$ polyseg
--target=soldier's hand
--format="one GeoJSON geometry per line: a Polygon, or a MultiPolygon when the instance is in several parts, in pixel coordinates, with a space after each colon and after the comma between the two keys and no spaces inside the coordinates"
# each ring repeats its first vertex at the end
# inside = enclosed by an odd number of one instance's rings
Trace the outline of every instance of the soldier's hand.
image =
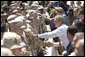
{"type": "Polygon", "coordinates": [[[23,48],[21,49],[24,56],[30,56],[31,54],[31,52],[26,50],[26,48],[23,48]]]}
{"type": "Polygon", "coordinates": [[[54,46],[54,44],[50,42],[48,42],[44,44],[48,47],[50,47],[54,46]]]}
{"type": "Polygon", "coordinates": [[[30,40],[36,39],[37,37],[37,35],[33,34],[34,35],[29,35],[27,38],[30,40]]]}

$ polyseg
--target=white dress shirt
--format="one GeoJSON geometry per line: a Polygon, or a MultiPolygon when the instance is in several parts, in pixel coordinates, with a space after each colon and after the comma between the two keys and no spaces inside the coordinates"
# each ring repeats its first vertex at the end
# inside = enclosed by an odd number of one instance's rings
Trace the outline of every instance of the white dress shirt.
{"type": "Polygon", "coordinates": [[[67,56],[77,56],[75,52],[73,52],[69,55],[67,56]]]}
{"type": "Polygon", "coordinates": [[[69,42],[67,38],[67,30],[68,26],[64,24],[63,24],[55,30],[54,31],[41,34],[38,34],[38,38],[50,38],[59,37],[59,38],[62,42],[62,44],[65,48],[65,50],[69,42]]]}

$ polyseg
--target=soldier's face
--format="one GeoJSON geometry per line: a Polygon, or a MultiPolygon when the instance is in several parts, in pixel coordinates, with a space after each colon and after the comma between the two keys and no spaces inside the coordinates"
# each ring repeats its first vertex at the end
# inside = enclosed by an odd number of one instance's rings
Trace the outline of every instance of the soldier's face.
{"type": "Polygon", "coordinates": [[[12,32],[14,32],[21,36],[23,34],[23,30],[27,28],[28,27],[24,28],[21,28],[19,29],[12,26],[10,26],[14,31],[12,32]]]}
{"type": "Polygon", "coordinates": [[[82,14],[78,16],[80,17],[78,18],[83,19],[84,17],[84,15],[82,14]]]}
{"type": "Polygon", "coordinates": [[[21,48],[14,48],[16,49],[12,49],[13,54],[16,56],[21,56],[21,48]]]}
{"type": "Polygon", "coordinates": [[[21,9],[17,9],[19,14],[20,12],[21,14],[21,9]]]}
{"type": "Polygon", "coordinates": [[[27,13],[24,11],[22,11],[22,15],[26,16],[27,13]]]}
{"type": "Polygon", "coordinates": [[[32,22],[36,22],[38,20],[34,18],[33,18],[29,20],[32,22]]]}
{"type": "Polygon", "coordinates": [[[78,16],[78,12],[76,11],[75,10],[73,14],[75,15],[73,16],[78,16]]]}

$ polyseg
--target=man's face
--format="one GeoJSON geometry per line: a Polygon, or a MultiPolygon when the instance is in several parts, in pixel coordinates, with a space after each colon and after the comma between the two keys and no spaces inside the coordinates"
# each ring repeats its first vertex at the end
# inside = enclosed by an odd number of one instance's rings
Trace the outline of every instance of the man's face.
{"type": "Polygon", "coordinates": [[[18,48],[12,49],[13,54],[16,56],[30,56],[32,54],[26,50],[27,49],[23,50],[21,49],[24,48],[25,48],[27,47],[23,47],[21,48],[18,48]]]}
{"type": "Polygon", "coordinates": [[[21,36],[23,34],[23,30],[27,28],[27,27],[22,28],[18,28],[17,24],[12,24],[9,26],[13,29],[11,30],[21,36]]]}
{"type": "Polygon", "coordinates": [[[75,46],[74,52],[75,52],[77,56],[83,56],[82,48],[79,46],[81,45],[80,42],[77,42],[75,46]]]}
{"type": "Polygon", "coordinates": [[[38,20],[34,18],[31,18],[30,21],[32,22],[36,22],[38,20]]]}
{"type": "Polygon", "coordinates": [[[75,15],[73,16],[78,16],[78,12],[75,10],[73,14],[75,15]]]}
{"type": "Polygon", "coordinates": [[[27,13],[24,11],[22,11],[22,15],[26,16],[27,13]]]}
{"type": "Polygon", "coordinates": [[[5,21],[7,18],[7,16],[2,16],[3,21],[5,21]]]}
{"type": "Polygon", "coordinates": [[[78,40],[78,37],[74,36],[73,41],[73,43],[74,47],[77,42],[78,40]]]}
{"type": "Polygon", "coordinates": [[[18,10],[18,13],[21,13],[21,9],[20,8],[16,10],[18,10]]]}
{"type": "Polygon", "coordinates": [[[12,49],[13,54],[16,56],[21,56],[21,51],[22,53],[21,48],[14,48],[16,49],[12,49]]]}
{"type": "Polygon", "coordinates": [[[80,15],[79,16],[80,19],[84,19],[84,15],[82,14],[80,15]]]}
{"type": "Polygon", "coordinates": [[[61,21],[58,21],[57,19],[53,22],[55,23],[55,27],[59,27],[61,21]]]}

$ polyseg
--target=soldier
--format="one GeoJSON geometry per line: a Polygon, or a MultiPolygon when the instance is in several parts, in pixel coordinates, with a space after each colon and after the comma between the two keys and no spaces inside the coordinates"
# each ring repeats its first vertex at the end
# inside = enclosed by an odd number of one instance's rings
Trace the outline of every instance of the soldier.
{"type": "Polygon", "coordinates": [[[37,14],[35,10],[30,10],[28,14],[28,20],[30,20],[29,24],[30,24],[31,27],[26,27],[28,28],[24,30],[25,34],[27,38],[31,44],[30,43],[33,53],[34,56],[39,56],[40,54],[38,53],[42,53],[42,54],[44,53],[40,51],[42,51],[42,47],[46,45],[43,41],[37,38],[37,36],[36,39],[32,39],[35,38],[35,37],[32,37],[36,34],[37,35],[39,32],[38,33],[39,29],[39,24],[37,18],[37,14]],[[38,45],[37,46],[37,44],[38,44],[38,45]]]}
{"type": "Polygon", "coordinates": [[[44,42],[43,42],[37,38],[36,39],[31,39],[31,38],[33,38],[33,37],[28,37],[31,34],[31,36],[32,36],[33,34],[38,34],[38,31],[39,29],[38,29],[39,24],[38,25],[36,21],[37,21],[37,14],[35,10],[30,10],[29,13],[28,17],[31,22],[29,23],[31,27],[27,27],[27,29],[24,30],[26,34],[26,36],[30,41],[31,44],[30,44],[33,52],[33,56],[38,56],[38,54],[37,53],[39,52],[39,50],[41,50],[41,46],[44,46],[44,42]],[[29,31],[30,30],[30,31],[29,31]],[[30,38],[30,39],[29,38],[30,38]],[[38,45],[37,44],[38,44],[38,45]]]}
{"type": "Polygon", "coordinates": [[[33,10],[38,10],[39,4],[37,1],[36,1],[32,2],[30,9],[31,8],[33,10]]]}
{"type": "Polygon", "coordinates": [[[13,32],[5,32],[3,37],[3,47],[5,47],[11,49],[11,50],[15,56],[22,56],[23,55],[25,56],[25,55],[28,55],[29,56],[29,53],[27,53],[28,51],[26,50],[26,44],[22,41],[21,36],[17,35],[16,33],[13,32]],[[19,50],[21,50],[21,52],[19,50]],[[16,50],[15,49],[16,49],[16,50]],[[15,50],[15,51],[14,50],[15,50]],[[15,51],[16,51],[16,52],[15,51]],[[14,53],[15,52],[15,53],[14,53]],[[18,53],[17,52],[18,52],[18,53]],[[17,54],[16,54],[17,53],[17,54]]]}
{"type": "Polygon", "coordinates": [[[12,51],[10,49],[3,47],[1,47],[1,56],[13,56],[12,51]]]}
{"type": "MultiPolygon", "coordinates": [[[[35,50],[31,50],[29,46],[29,42],[32,44],[36,42],[31,43],[33,42],[30,42],[30,39],[28,42],[28,39],[24,36],[26,35],[22,36],[24,34],[23,30],[26,28],[27,28],[31,29],[31,25],[30,27],[29,22],[27,22],[25,18],[23,17],[25,16],[19,16],[13,19],[9,20],[9,18],[7,19],[10,27],[9,30],[15,32],[22,37],[22,40],[26,43],[28,50],[30,50],[32,52],[35,50]],[[26,21],[26,22],[25,23],[25,21],[26,21]]],[[[34,56],[33,53],[32,55],[34,56]]],[[[34,41],[36,41],[35,39],[34,41]]],[[[35,43],[34,45],[36,45],[35,43]]],[[[12,16],[12,18],[13,18],[13,17],[12,16]]],[[[33,45],[33,47],[34,47],[34,46],[33,45]]],[[[32,47],[32,49],[33,49],[33,48],[32,47]]],[[[37,51],[36,50],[36,52],[37,52],[37,51]]],[[[37,56],[37,55],[36,54],[36,56],[37,56]]]]}
{"type": "Polygon", "coordinates": [[[5,32],[3,36],[2,42],[3,40],[3,45],[4,47],[11,48],[13,44],[14,45],[16,44],[19,45],[22,43],[21,36],[20,37],[17,33],[11,32],[5,32]]]}
{"type": "Polygon", "coordinates": [[[38,10],[39,10],[38,16],[39,28],[39,34],[44,33],[46,30],[45,18],[46,19],[45,17],[47,16],[45,10],[44,12],[44,7],[43,6],[39,6],[38,10]]]}
{"type": "Polygon", "coordinates": [[[6,30],[6,26],[5,28],[6,25],[7,13],[3,13],[2,15],[1,13],[1,40],[3,37],[3,35],[6,30]]]}
{"type": "Polygon", "coordinates": [[[32,30],[35,34],[38,34],[39,27],[39,23],[36,21],[38,21],[37,18],[37,14],[36,10],[30,10],[28,14],[28,19],[32,22],[28,23],[32,26],[33,29],[34,27],[34,31],[32,30]]]}
{"type": "Polygon", "coordinates": [[[23,38],[23,30],[27,28],[28,27],[29,27],[29,26],[30,25],[25,22],[26,18],[25,20],[24,16],[19,16],[13,19],[13,16],[11,20],[10,21],[8,17],[8,23],[9,29],[8,27],[9,31],[10,31],[14,32],[21,36],[22,38],[21,39],[25,42],[27,46],[27,50],[30,50],[29,47],[27,40],[24,36],[23,38]],[[27,25],[28,25],[28,26],[27,26],[27,25]]]}
{"type": "Polygon", "coordinates": [[[9,28],[9,30],[15,32],[20,35],[22,35],[23,29],[27,28],[25,27],[27,26],[23,23],[25,23],[25,19],[24,16],[18,16],[18,17],[15,15],[10,18],[12,19],[8,18],[7,17],[9,28]],[[13,17],[14,17],[14,18],[13,19],[13,17]]]}
{"type": "MultiPolygon", "coordinates": [[[[33,56],[37,56],[37,53],[38,51],[41,50],[41,46],[44,45],[40,40],[38,40],[37,38],[31,41],[29,38],[32,38],[33,35],[35,33],[34,31],[37,31],[33,29],[34,28],[29,25],[29,20],[26,20],[24,16],[19,16],[13,19],[10,20],[8,20],[9,28],[10,31],[16,32],[19,35],[21,36],[23,41],[26,43],[28,50],[30,50],[32,53],[33,56]],[[28,31],[30,29],[31,30],[31,29],[34,30],[34,31],[30,31],[30,33],[33,33],[31,37],[29,34],[27,34],[28,32],[25,30],[27,28],[28,31]],[[23,32],[23,30],[25,31],[23,32]],[[29,37],[27,35],[29,35],[29,37]],[[38,43],[39,45],[37,45],[38,43]],[[43,44],[41,45],[41,44],[43,44]],[[27,32],[27,33],[26,32],[27,32]]],[[[33,37],[34,38],[34,37],[33,37]]]]}
{"type": "Polygon", "coordinates": [[[25,49],[26,50],[22,50],[23,46],[15,45],[14,44],[11,48],[12,51],[15,56],[30,56],[31,55],[30,52],[29,52],[25,49]]]}
{"type": "Polygon", "coordinates": [[[32,53],[33,56],[38,56],[38,54],[37,54],[40,49],[41,51],[41,48],[44,44],[45,43],[41,41],[37,38],[35,39],[31,39],[35,37],[32,36],[34,35],[32,31],[30,31],[32,30],[28,28],[24,30],[26,36],[28,40],[28,41],[30,44],[32,51],[31,49],[32,53]]]}
{"type": "Polygon", "coordinates": [[[28,41],[29,41],[31,47],[32,55],[34,56],[44,56],[45,52],[44,54],[45,50],[43,50],[44,45],[45,46],[49,47],[53,46],[53,44],[49,42],[45,43],[36,37],[35,39],[35,35],[30,28],[28,28],[24,30],[26,36],[28,41]],[[43,55],[41,55],[41,54],[42,54],[43,55]]]}

